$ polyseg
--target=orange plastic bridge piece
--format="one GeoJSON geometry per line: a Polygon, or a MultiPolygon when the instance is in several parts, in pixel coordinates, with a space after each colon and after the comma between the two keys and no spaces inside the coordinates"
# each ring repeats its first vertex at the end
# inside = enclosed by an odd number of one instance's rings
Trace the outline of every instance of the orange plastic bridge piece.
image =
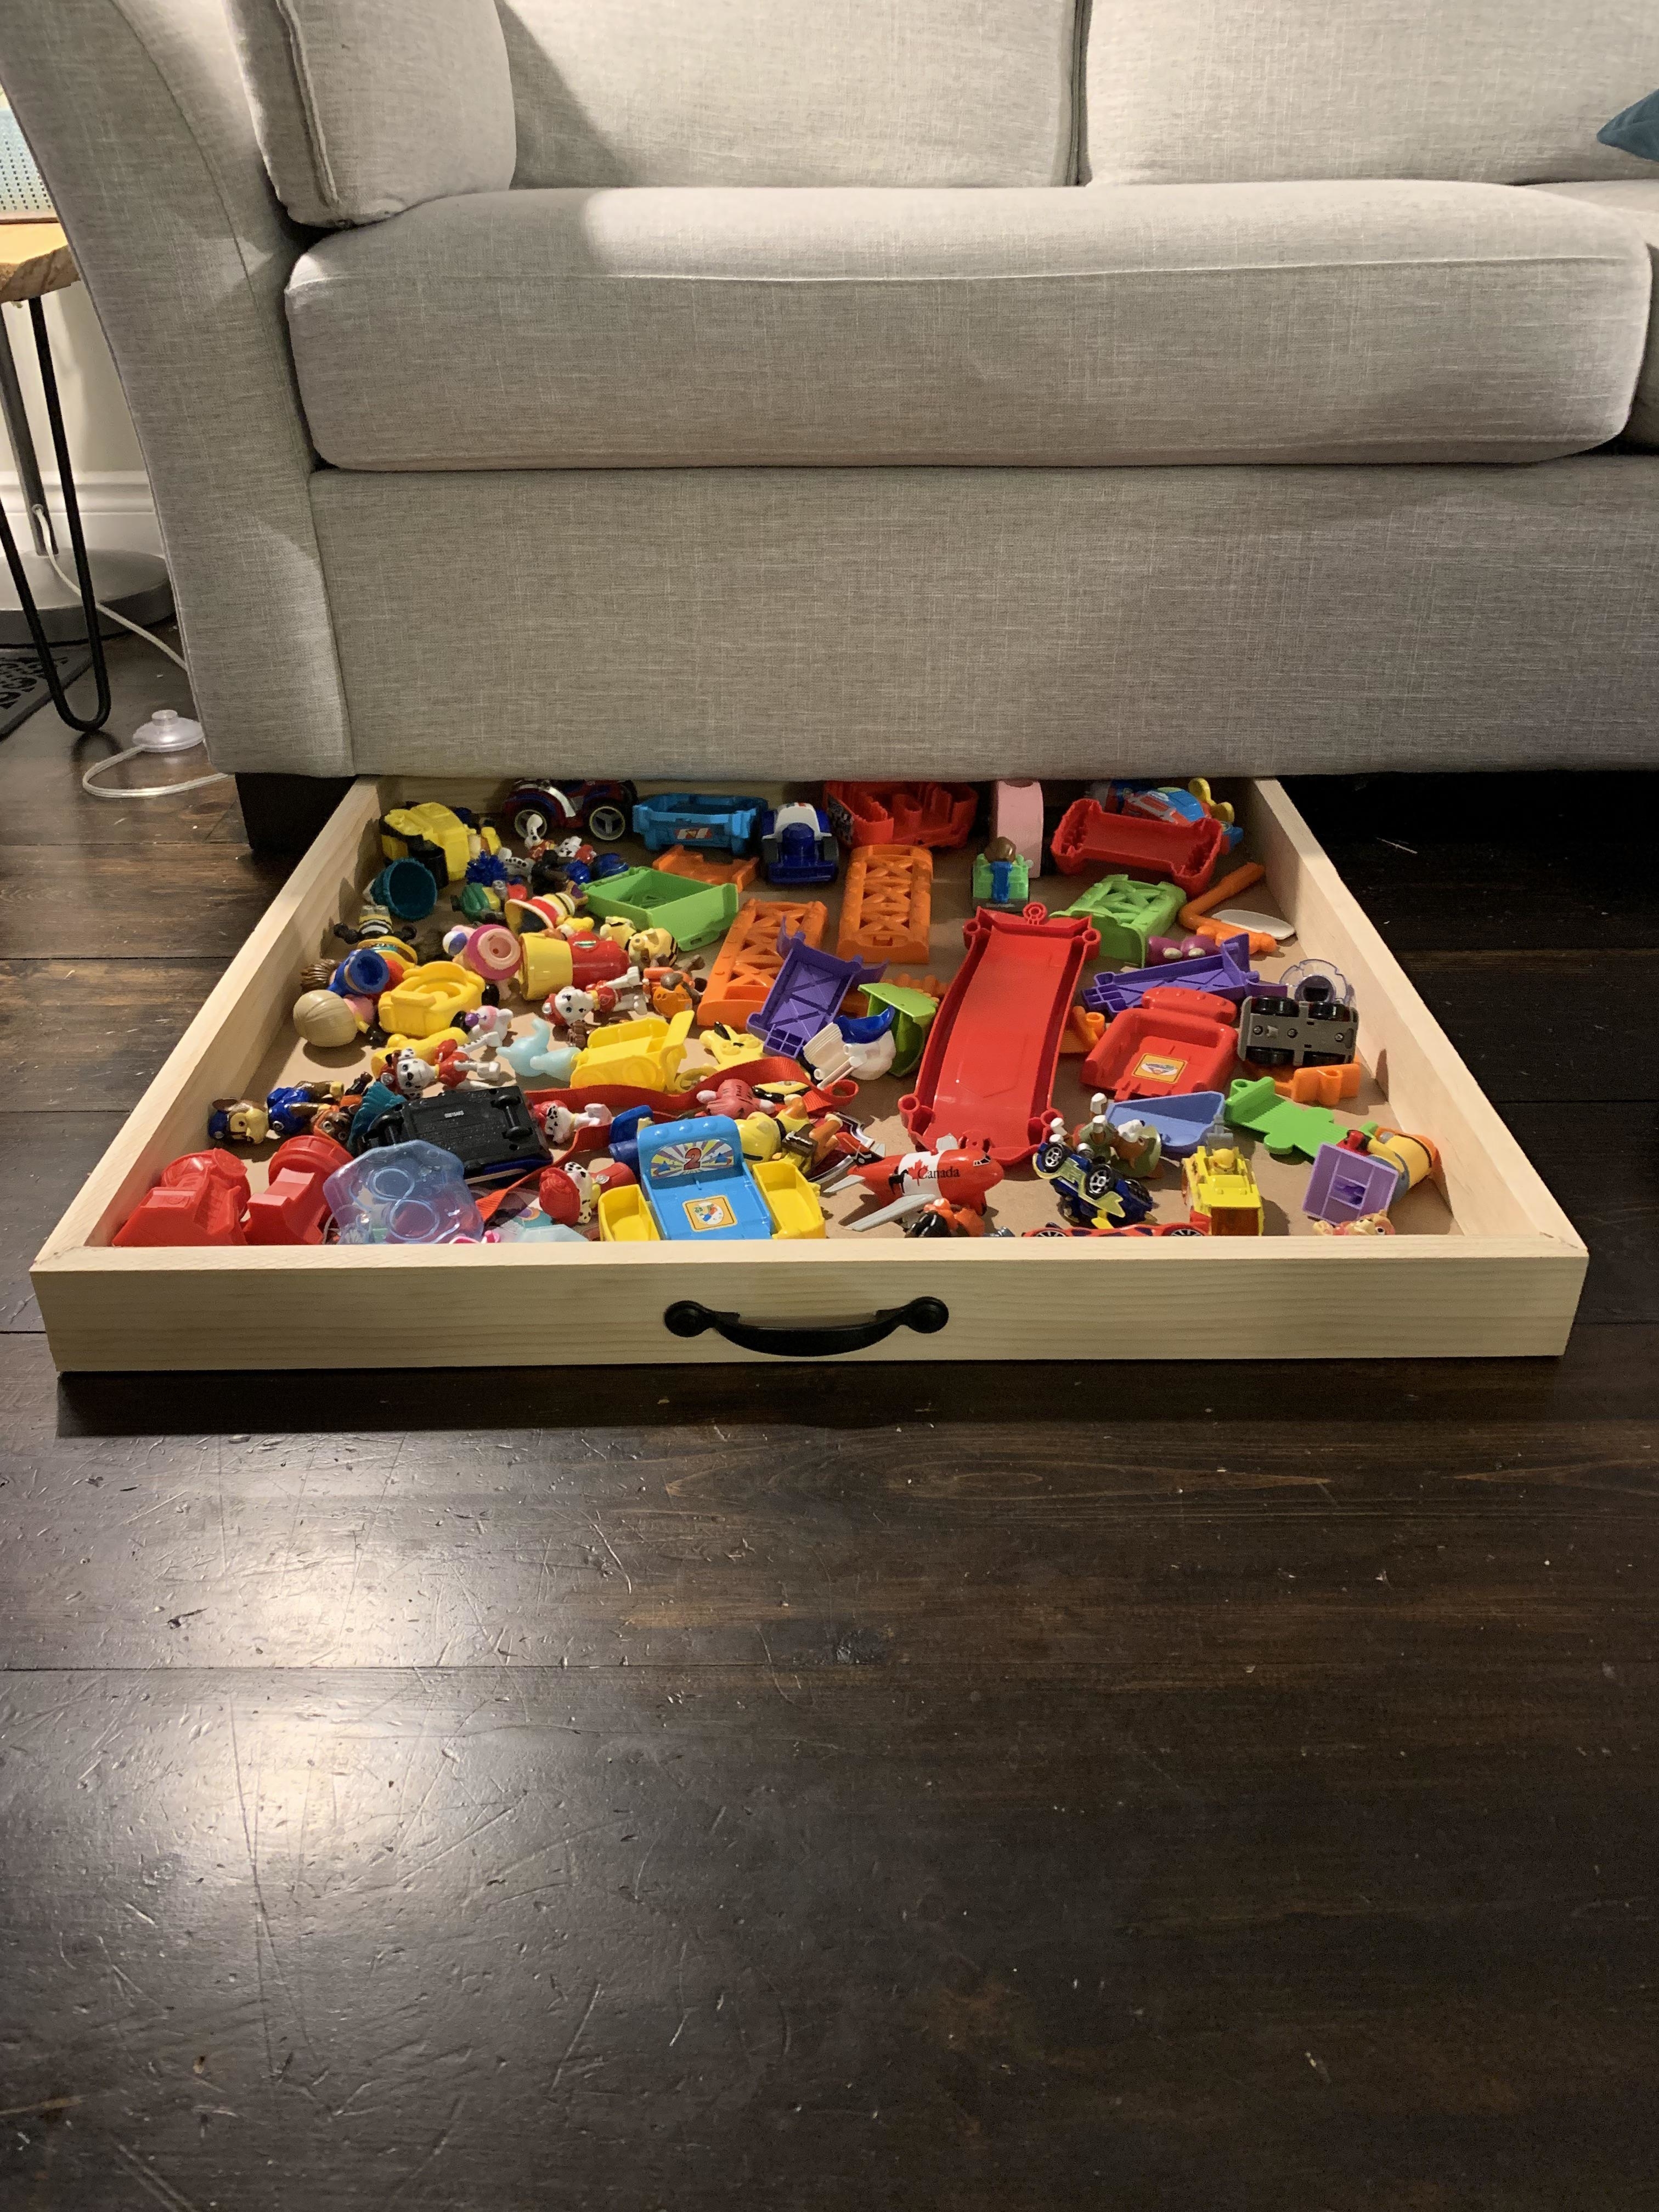
{"type": "Polygon", "coordinates": [[[733,855],[716,859],[693,851],[681,844],[675,844],[656,858],[652,864],[656,870],[709,885],[732,884],[743,890],[753,881],[759,869],[758,857],[733,855]]]}
{"type": "Polygon", "coordinates": [[[821,946],[829,916],[823,902],[796,903],[752,897],[744,901],[726,935],[698,1006],[698,1023],[702,1028],[724,1024],[742,1030],[750,1015],[760,1010],[782,965],[778,945],[780,933],[805,933],[808,945],[821,946]]]}
{"type": "Polygon", "coordinates": [[[1282,1076],[1273,1070],[1274,1087],[1279,1095],[1298,1103],[1331,1106],[1358,1095],[1361,1073],[1358,1061],[1309,1066],[1288,1071],[1282,1076]]]}
{"type": "Polygon", "coordinates": [[[920,845],[872,845],[856,848],[848,860],[836,951],[842,959],[926,963],[929,955],[933,865],[931,852],[920,845]]]}

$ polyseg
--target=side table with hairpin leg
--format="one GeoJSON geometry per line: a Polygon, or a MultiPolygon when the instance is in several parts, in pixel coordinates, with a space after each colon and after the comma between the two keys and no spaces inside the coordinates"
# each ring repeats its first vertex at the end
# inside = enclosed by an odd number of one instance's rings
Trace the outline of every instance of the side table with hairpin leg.
{"type": "Polygon", "coordinates": [[[80,281],[64,233],[55,221],[0,222],[0,400],[29,524],[32,551],[21,552],[9,518],[0,505],[0,540],[10,582],[9,593],[0,579],[0,645],[33,645],[60,719],[83,734],[102,729],[111,707],[100,609],[149,628],[171,617],[172,599],[165,564],[152,555],[125,551],[87,551],[44,310],[45,296],[80,281]],[[64,574],[3,309],[6,305],[27,305],[56,461],[74,568],[73,580],[64,574]],[[97,697],[92,717],[80,716],[70,708],[50,646],[83,639],[91,651],[97,697]]]}

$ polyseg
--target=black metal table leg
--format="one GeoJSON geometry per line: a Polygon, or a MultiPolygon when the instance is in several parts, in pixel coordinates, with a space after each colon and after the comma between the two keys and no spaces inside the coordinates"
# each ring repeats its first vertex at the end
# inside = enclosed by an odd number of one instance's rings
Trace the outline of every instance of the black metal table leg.
{"type": "MultiPolygon", "coordinates": [[[[95,713],[90,719],[78,715],[70,708],[28,583],[9,518],[0,506],[0,544],[55,709],[66,726],[84,735],[102,730],[111,713],[111,694],[95,597],[41,299],[33,297],[27,303],[84,617],[95,683],[95,713]]],[[[3,317],[0,313],[0,349],[4,364],[0,369],[0,404],[6,415],[18,464],[20,483],[30,505],[32,530],[50,538],[50,527],[3,317]]]]}

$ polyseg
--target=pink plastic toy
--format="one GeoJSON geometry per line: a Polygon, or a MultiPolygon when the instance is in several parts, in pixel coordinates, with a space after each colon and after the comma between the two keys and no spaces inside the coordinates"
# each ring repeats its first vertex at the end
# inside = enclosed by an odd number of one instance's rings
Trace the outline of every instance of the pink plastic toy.
{"type": "Polygon", "coordinates": [[[1034,780],[998,781],[993,787],[991,800],[991,837],[1004,837],[1012,842],[1033,877],[1042,873],[1043,838],[1043,800],[1041,783],[1034,780]]]}

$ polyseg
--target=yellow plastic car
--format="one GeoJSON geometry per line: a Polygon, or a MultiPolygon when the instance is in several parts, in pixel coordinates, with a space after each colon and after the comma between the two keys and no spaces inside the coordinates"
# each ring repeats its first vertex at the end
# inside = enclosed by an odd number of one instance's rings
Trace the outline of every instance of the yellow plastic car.
{"type": "Polygon", "coordinates": [[[578,1090],[623,1085],[651,1091],[673,1091],[694,1017],[689,1008],[668,1022],[654,1014],[601,1028],[576,1060],[570,1087],[578,1090]]]}
{"type": "Polygon", "coordinates": [[[451,883],[464,879],[472,853],[471,836],[466,826],[451,809],[437,801],[393,810],[382,818],[381,850],[387,859],[403,858],[408,851],[408,841],[423,839],[442,850],[451,883]]]}
{"type": "Polygon", "coordinates": [[[1193,1224],[1213,1236],[1258,1236],[1263,1233],[1263,1204],[1253,1170],[1241,1151],[1233,1146],[1208,1147],[1200,1145],[1183,1164],[1183,1180],[1193,1224]]]}

